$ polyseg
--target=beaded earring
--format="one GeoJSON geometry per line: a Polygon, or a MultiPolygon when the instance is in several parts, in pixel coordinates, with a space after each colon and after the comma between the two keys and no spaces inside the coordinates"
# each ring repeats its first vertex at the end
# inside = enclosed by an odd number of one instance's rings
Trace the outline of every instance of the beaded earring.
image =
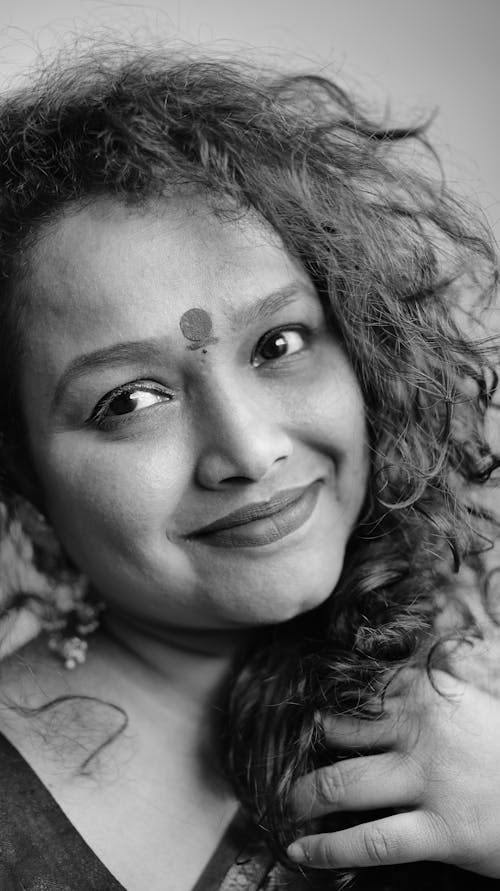
{"type": "MultiPolygon", "coordinates": [[[[70,670],[85,662],[88,649],[88,637],[99,627],[99,616],[105,606],[89,597],[87,580],[69,561],[45,517],[27,500],[17,497],[13,506],[13,519],[7,523],[3,544],[4,561],[0,557],[3,585],[0,591],[9,636],[13,643],[18,639],[24,642],[42,632],[46,632],[48,648],[70,670]],[[20,629],[16,630],[16,612],[20,629]],[[29,627],[29,636],[25,633],[24,626],[29,627]],[[22,608],[17,606],[21,600],[22,608]]],[[[11,651],[6,646],[2,655],[11,651]]]]}
{"type": "Polygon", "coordinates": [[[84,663],[87,655],[88,645],[87,637],[97,630],[99,626],[99,613],[105,608],[103,604],[83,601],[75,604],[74,609],[58,618],[50,619],[42,619],[42,630],[49,632],[48,643],[48,648],[55,655],[61,659],[66,669],[71,670],[84,663]]]}

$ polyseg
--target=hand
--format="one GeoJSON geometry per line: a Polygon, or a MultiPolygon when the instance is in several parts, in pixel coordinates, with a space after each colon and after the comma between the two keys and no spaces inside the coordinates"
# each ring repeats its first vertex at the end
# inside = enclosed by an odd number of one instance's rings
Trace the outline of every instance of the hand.
{"type": "Polygon", "coordinates": [[[306,820],[331,813],[386,808],[395,811],[392,815],[344,830],[300,838],[287,850],[292,861],[319,868],[352,868],[430,860],[442,861],[491,877],[500,877],[500,700],[486,692],[441,671],[432,672],[441,695],[434,689],[425,672],[408,671],[398,677],[393,692],[389,689],[382,718],[372,721],[347,718],[325,718],[326,742],[341,749],[356,752],[357,756],[320,769],[301,779],[294,787],[292,809],[298,820],[306,820]]]}

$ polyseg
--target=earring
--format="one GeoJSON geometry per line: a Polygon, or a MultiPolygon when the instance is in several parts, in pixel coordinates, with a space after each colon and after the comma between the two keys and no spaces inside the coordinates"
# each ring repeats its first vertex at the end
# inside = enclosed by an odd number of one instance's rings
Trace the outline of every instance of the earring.
{"type": "Polygon", "coordinates": [[[43,514],[24,498],[16,498],[14,519],[10,526],[10,538],[14,542],[18,560],[17,583],[12,591],[15,599],[22,598],[25,605],[38,619],[40,630],[48,635],[47,645],[50,651],[61,660],[67,669],[73,669],[85,662],[88,649],[88,637],[99,627],[99,616],[105,605],[88,597],[88,581],[67,558],[55,534],[43,514]]]}
{"type": "Polygon", "coordinates": [[[71,670],[84,663],[87,657],[88,645],[86,638],[99,628],[99,616],[105,605],[99,602],[83,601],[76,603],[71,611],[62,616],[42,620],[42,629],[49,633],[48,642],[48,648],[55,655],[61,659],[66,669],[71,670]]]}

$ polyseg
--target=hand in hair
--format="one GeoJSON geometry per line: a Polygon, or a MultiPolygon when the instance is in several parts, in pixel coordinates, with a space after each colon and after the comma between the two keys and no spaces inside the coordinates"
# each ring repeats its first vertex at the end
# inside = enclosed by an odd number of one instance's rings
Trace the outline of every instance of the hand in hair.
{"type": "Polygon", "coordinates": [[[287,850],[291,859],[308,866],[322,868],[353,868],[431,860],[444,862],[491,877],[500,878],[500,699],[488,692],[441,671],[432,673],[433,686],[425,672],[406,673],[404,696],[398,681],[398,690],[386,699],[381,719],[326,718],[325,723],[326,742],[347,753],[346,759],[315,771],[299,781],[294,788],[293,809],[299,820],[340,812],[387,810],[389,815],[367,821],[344,830],[300,838],[287,850]]]}

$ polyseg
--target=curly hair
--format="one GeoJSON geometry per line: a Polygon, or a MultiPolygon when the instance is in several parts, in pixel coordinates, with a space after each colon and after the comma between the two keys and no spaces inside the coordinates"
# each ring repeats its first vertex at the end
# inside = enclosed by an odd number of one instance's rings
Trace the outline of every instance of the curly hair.
{"type": "MultiPolygon", "coordinates": [[[[11,456],[25,449],[16,371],[29,249],[62,210],[106,195],[137,209],[176,190],[188,189],[227,200],[214,202],[214,212],[231,215],[252,208],[279,233],[288,251],[300,260],[313,279],[330,324],[337,330],[362,388],[370,436],[371,474],[363,513],[349,543],[340,582],[323,606],[282,626],[260,632],[233,670],[224,720],[224,746],[227,769],[239,797],[281,858],[295,828],[286,811],[289,791],[296,778],[332,758],[323,744],[321,716],[326,710],[369,717],[379,712],[388,678],[409,660],[426,665],[436,640],[435,619],[443,598],[453,597],[453,574],[465,560],[481,578],[480,553],[496,534],[493,518],[479,508],[473,490],[487,482],[500,461],[488,444],[485,425],[497,379],[495,346],[479,333],[480,310],[491,302],[496,286],[495,254],[487,229],[447,192],[441,177],[417,170],[415,156],[430,156],[424,126],[392,128],[373,120],[328,77],[277,73],[235,63],[136,52],[119,58],[100,56],[48,70],[30,88],[9,94],[0,101],[0,394],[0,421],[4,502],[18,486],[11,456]]],[[[359,887],[392,887],[387,881],[365,870],[359,887]]],[[[345,887],[350,876],[340,873],[330,886],[345,887]]]]}

